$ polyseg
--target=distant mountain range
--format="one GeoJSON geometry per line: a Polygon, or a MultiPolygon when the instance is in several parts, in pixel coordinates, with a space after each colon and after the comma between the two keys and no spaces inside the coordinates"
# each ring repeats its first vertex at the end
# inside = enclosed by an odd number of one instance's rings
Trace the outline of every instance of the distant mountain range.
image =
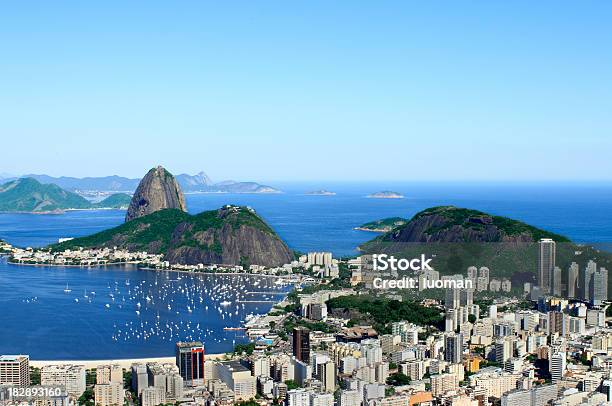
{"type": "Polygon", "coordinates": [[[127,208],[132,196],[122,193],[113,194],[98,203],[93,203],[77,194],[63,189],[56,185],[52,184],[44,184],[32,178],[20,178],[0,185],[0,211],[9,212],[30,212],[35,213],[58,212],[69,209],[89,209],[112,208],[127,208]]]}
{"type": "MultiPolygon", "coordinates": [[[[30,174],[17,177],[16,176],[4,178],[0,175],[0,182],[5,182],[19,178],[32,178],[44,184],[54,184],[64,189],[77,192],[94,191],[103,191],[107,192],[118,191],[133,193],[136,189],[141,179],[135,179],[118,176],[92,177],[79,178],[73,177],[54,177],[42,174],[30,174]]],[[[184,192],[191,193],[280,193],[278,189],[265,185],[254,182],[241,182],[230,180],[214,183],[203,171],[195,175],[181,174],[175,177],[184,192]]]]}

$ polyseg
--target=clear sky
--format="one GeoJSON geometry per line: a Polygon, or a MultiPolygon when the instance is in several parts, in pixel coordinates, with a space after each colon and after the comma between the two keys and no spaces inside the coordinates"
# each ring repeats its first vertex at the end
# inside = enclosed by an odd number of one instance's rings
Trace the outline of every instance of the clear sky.
{"type": "Polygon", "coordinates": [[[612,3],[584,1],[460,1],[434,2],[284,1],[204,2],[104,1],[98,2],[21,1],[2,4],[0,20],[0,172],[82,176],[110,175],[139,176],[159,162],[175,173],[206,171],[215,179],[259,180],[612,180],[612,3]]]}

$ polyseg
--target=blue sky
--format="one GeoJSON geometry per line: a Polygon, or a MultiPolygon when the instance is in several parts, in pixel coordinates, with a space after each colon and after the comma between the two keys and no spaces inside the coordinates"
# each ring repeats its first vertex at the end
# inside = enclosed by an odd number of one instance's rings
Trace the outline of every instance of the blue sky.
{"type": "Polygon", "coordinates": [[[0,14],[0,122],[0,172],[82,176],[116,174],[137,177],[159,162],[175,173],[206,171],[215,179],[262,180],[612,180],[612,2],[405,2],[151,2],[40,2],[5,3],[0,14]]]}

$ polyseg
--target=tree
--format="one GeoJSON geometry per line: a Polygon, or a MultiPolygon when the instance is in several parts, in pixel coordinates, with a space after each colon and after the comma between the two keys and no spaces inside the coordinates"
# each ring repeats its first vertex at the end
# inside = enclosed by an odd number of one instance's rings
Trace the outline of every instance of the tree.
{"type": "Polygon", "coordinates": [[[251,399],[247,401],[244,401],[236,403],[237,406],[259,406],[259,403],[252,399],[251,399]]]}
{"type": "Polygon", "coordinates": [[[468,314],[468,321],[473,324],[473,323],[477,322],[475,321],[477,320],[475,315],[474,314],[470,314],[469,316],[468,314]]]}
{"type": "Polygon", "coordinates": [[[94,394],[92,389],[86,389],[80,397],[79,396],[78,403],[79,405],[90,406],[94,406],[94,400],[93,402],[94,394]]]}
{"type": "Polygon", "coordinates": [[[245,353],[250,356],[253,352],[255,348],[255,344],[253,343],[249,343],[247,344],[236,344],[234,348],[234,353],[237,354],[241,354],[245,353]]]}
{"type": "Polygon", "coordinates": [[[287,386],[287,390],[291,390],[296,389],[300,387],[296,381],[294,380],[288,380],[284,382],[287,386]]]}
{"type": "Polygon", "coordinates": [[[400,372],[396,372],[398,373],[391,374],[387,379],[386,383],[389,385],[396,386],[400,386],[409,384],[411,381],[410,377],[400,372]]]}

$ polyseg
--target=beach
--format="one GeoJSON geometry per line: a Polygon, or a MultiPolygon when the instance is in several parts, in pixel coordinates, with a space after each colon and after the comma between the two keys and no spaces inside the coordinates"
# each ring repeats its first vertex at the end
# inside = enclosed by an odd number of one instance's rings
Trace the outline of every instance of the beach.
{"type": "MultiPolygon", "coordinates": [[[[129,369],[133,363],[151,363],[155,362],[160,363],[175,363],[175,356],[169,357],[152,357],[144,358],[122,359],[90,360],[30,360],[28,364],[32,367],[41,368],[50,365],[64,365],[68,364],[75,365],[83,365],[87,369],[93,369],[100,365],[106,365],[117,364],[125,369],[129,369]]],[[[216,360],[224,358],[226,354],[222,353],[220,354],[205,354],[205,360],[216,360]]]]}

